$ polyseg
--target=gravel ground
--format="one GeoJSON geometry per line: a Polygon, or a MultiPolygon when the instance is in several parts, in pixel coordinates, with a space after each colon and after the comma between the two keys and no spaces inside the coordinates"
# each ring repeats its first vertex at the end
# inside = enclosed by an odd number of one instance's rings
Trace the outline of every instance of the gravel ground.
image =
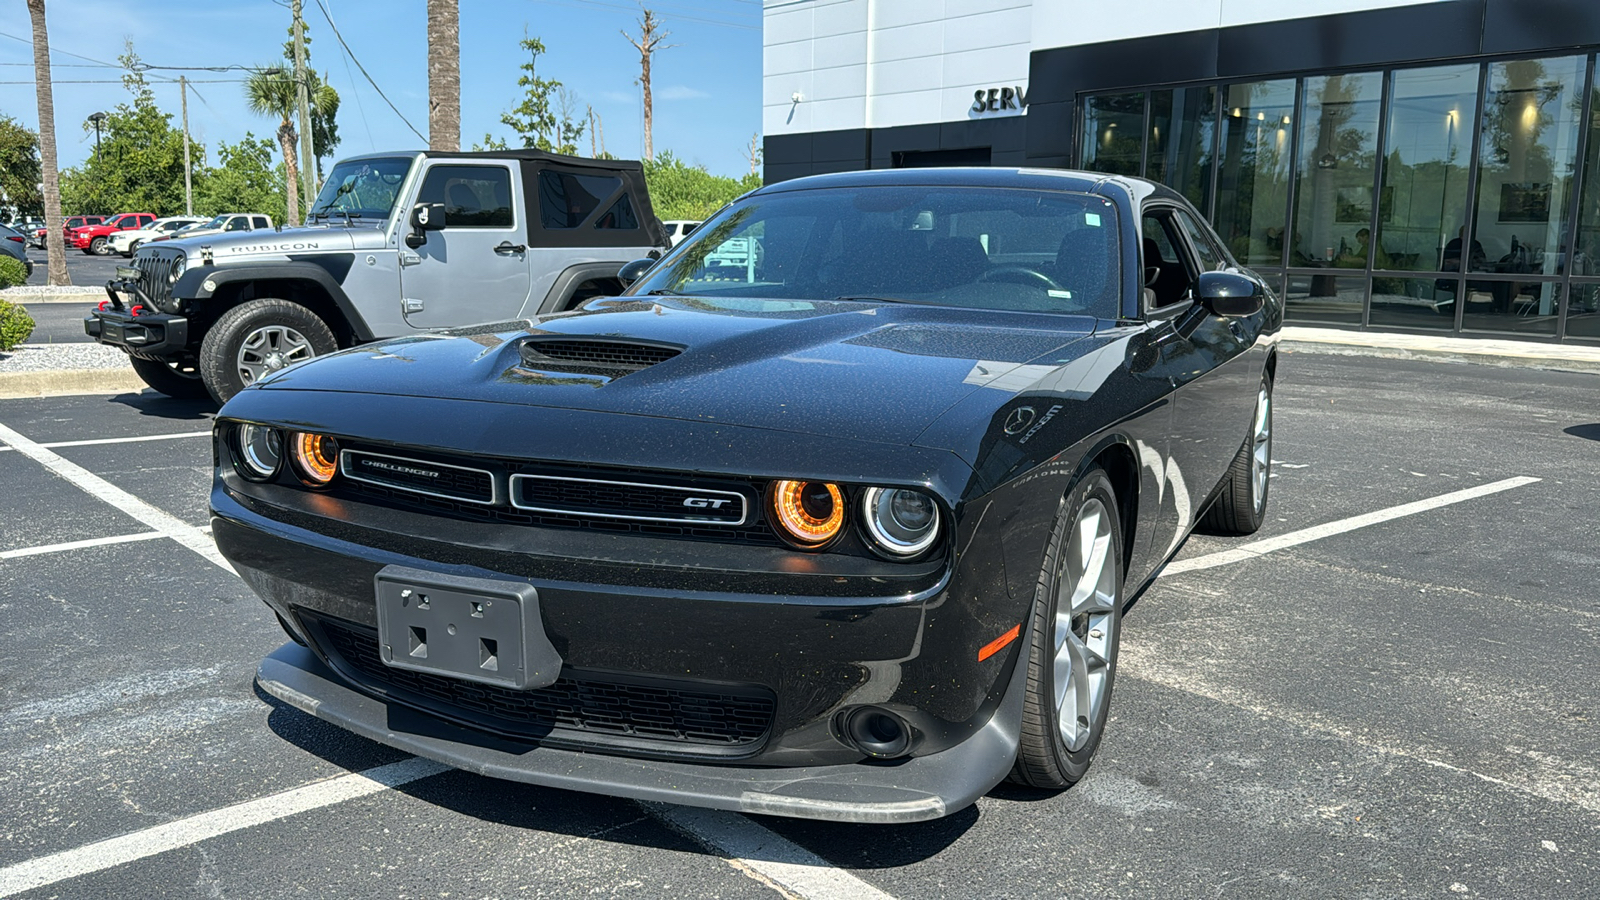
{"type": "Polygon", "coordinates": [[[105,296],[105,290],[103,286],[85,285],[53,286],[42,285],[22,285],[0,290],[0,298],[16,303],[47,301],[60,297],[64,297],[105,296]]]}
{"type": "Polygon", "coordinates": [[[125,368],[128,364],[127,354],[117,348],[89,343],[38,345],[24,344],[9,352],[0,352],[0,374],[42,371],[125,368]]]}

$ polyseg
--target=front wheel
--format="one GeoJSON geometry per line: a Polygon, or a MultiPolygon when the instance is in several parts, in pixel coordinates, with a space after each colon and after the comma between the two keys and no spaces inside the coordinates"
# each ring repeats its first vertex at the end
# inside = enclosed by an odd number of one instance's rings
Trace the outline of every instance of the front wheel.
{"type": "Polygon", "coordinates": [[[159,392],[177,399],[206,399],[209,394],[199,372],[192,362],[170,362],[162,360],[153,360],[130,356],[130,363],[136,374],[149,386],[159,392]]]}
{"type": "Polygon", "coordinates": [[[1037,788],[1062,789],[1083,778],[1101,739],[1107,718],[1119,646],[1123,600],[1122,526],[1114,490],[1104,471],[1096,467],[1085,474],[1073,487],[1060,506],[1041,569],[1031,622],[1026,695],[1019,749],[1010,780],[1037,788]]]}
{"type": "Polygon", "coordinates": [[[1235,456],[1213,503],[1200,522],[1200,530],[1213,534],[1242,536],[1255,533],[1264,522],[1270,484],[1272,433],[1272,380],[1265,375],[1260,386],[1250,433],[1235,456]]]}
{"type": "Polygon", "coordinates": [[[110,251],[108,239],[104,236],[92,238],[87,252],[96,255],[108,255],[110,251]]]}
{"type": "Polygon", "coordinates": [[[328,325],[307,307],[282,299],[258,299],[241,304],[225,312],[210,329],[202,342],[199,367],[206,386],[218,403],[223,403],[248,385],[289,365],[335,351],[337,343],[328,325]]]}

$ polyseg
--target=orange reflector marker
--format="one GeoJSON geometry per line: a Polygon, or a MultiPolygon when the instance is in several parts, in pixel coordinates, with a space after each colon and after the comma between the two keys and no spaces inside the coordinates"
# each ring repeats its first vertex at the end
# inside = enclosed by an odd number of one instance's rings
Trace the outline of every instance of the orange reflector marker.
{"type": "Polygon", "coordinates": [[[1020,631],[1020,624],[1013,627],[996,639],[982,647],[978,653],[978,661],[982,662],[997,653],[1019,637],[1020,631]]]}

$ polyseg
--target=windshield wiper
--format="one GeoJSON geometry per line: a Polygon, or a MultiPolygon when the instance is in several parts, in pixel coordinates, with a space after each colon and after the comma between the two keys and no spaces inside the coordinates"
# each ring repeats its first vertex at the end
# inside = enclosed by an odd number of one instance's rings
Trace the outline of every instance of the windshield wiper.
{"type": "Polygon", "coordinates": [[[647,292],[647,296],[655,295],[670,296],[687,296],[679,292],[663,288],[658,288],[647,292]]]}
{"type": "Polygon", "coordinates": [[[834,298],[833,297],[831,302],[870,302],[893,303],[915,303],[915,301],[899,298],[894,298],[871,296],[839,296],[834,298]]]}

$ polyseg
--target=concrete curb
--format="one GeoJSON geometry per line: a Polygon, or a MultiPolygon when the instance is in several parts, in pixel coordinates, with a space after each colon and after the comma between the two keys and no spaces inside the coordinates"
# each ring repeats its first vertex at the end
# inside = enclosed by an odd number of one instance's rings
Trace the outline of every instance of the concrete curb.
{"type": "Polygon", "coordinates": [[[0,399],[93,394],[113,394],[142,391],[146,386],[142,379],[130,368],[55,370],[0,373],[0,399]]]}
{"type": "Polygon", "coordinates": [[[1368,332],[1358,332],[1297,326],[1284,328],[1281,343],[1285,350],[1315,354],[1369,357],[1537,369],[1600,375],[1600,347],[1593,347],[1498,340],[1484,340],[1368,332]]]}

